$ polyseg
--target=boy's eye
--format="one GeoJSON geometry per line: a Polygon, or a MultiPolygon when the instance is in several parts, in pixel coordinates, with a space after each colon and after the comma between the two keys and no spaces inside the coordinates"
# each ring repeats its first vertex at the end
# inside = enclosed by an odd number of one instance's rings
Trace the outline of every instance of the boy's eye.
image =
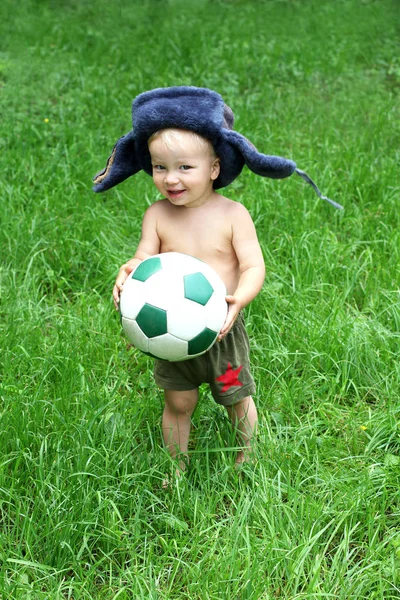
{"type": "Polygon", "coordinates": [[[191,169],[192,167],[189,165],[181,165],[180,169],[186,171],[191,169]]]}
{"type": "Polygon", "coordinates": [[[153,165],[153,170],[157,171],[161,171],[165,169],[165,167],[161,165],[153,165]]]}

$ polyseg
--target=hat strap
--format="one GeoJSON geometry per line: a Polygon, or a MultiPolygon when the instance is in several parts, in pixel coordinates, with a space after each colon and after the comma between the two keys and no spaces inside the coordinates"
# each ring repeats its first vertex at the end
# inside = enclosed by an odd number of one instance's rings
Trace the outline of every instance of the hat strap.
{"type": "Polygon", "coordinates": [[[336,208],[340,210],[343,210],[343,206],[327,197],[323,195],[322,194],[317,186],[311,178],[303,171],[297,168],[296,167],[295,171],[302,179],[312,186],[319,197],[320,198],[328,202],[336,208]]]}

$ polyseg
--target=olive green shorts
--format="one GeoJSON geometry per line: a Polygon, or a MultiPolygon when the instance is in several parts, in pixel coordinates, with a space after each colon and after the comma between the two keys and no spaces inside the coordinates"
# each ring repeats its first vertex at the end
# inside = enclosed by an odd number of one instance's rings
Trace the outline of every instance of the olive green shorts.
{"type": "Polygon", "coordinates": [[[231,330],[221,342],[217,342],[204,354],[193,359],[179,362],[171,362],[156,359],[154,373],[156,384],[163,389],[168,390],[183,391],[195,389],[204,383],[208,383],[215,401],[219,404],[227,406],[233,405],[246,397],[255,393],[255,384],[250,371],[250,363],[249,359],[250,349],[249,341],[245,327],[243,316],[240,314],[231,330]]]}

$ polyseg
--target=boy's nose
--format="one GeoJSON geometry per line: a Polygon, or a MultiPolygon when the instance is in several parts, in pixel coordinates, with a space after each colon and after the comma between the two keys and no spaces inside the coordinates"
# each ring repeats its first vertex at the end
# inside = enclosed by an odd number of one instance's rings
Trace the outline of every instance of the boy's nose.
{"type": "Polygon", "coordinates": [[[166,171],[164,180],[166,184],[171,184],[180,182],[179,181],[179,179],[175,171],[166,171]]]}

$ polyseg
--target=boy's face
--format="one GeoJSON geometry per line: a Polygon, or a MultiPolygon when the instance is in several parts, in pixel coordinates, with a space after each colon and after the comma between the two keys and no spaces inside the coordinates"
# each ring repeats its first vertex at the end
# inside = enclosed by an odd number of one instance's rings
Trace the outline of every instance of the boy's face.
{"type": "Polygon", "coordinates": [[[181,130],[165,130],[166,136],[162,132],[149,142],[149,148],[153,169],[153,180],[157,188],[174,206],[197,207],[208,201],[213,191],[213,181],[219,176],[219,159],[215,157],[212,146],[205,140],[189,132],[181,130]]]}

